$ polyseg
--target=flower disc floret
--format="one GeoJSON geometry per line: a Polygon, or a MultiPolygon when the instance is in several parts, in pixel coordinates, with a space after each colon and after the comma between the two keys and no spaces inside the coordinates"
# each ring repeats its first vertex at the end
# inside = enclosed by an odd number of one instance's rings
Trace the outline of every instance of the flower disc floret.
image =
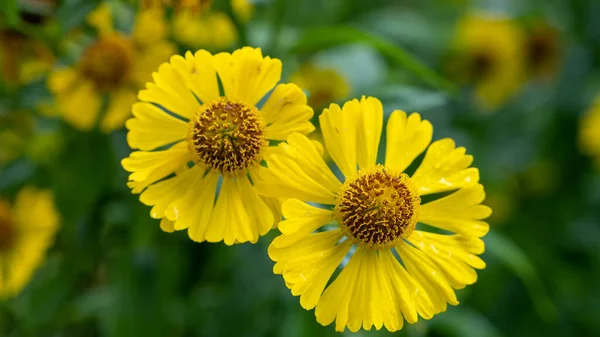
{"type": "Polygon", "coordinates": [[[99,90],[109,90],[118,87],[126,78],[132,66],[133,60],[133,47],[130,42],[124,38],[117,36],[110,36],[112,37],[100,39],[86,49],[80,66],[82,74],[93,82],[99,90]]]}
{"type": "Polygon", "coordinates": [[[381,165],[361,170],[356,178],[347,180],[341,188],[340,196],[335,208],[336,217],[349,238],[356,243],[372,248],[385,248],[393,246],[401,241],[403,237],[409,237],[415,228],[420,208],[420,198],[414,184],[406,174],[387,169],[381,165]]]}
{"type": "Polygon", "coordinates": [[[260,162],[262,148],[267,145],[264,138],[264,127],[258,111],[254,106],[250,106],[240,101],[231,100],[226,98],[219,98],[201,108],[190,122],[188,140],[197,162],[207,165],[223,174],[234,175],[245,172],[251,165],[260,162]]]}

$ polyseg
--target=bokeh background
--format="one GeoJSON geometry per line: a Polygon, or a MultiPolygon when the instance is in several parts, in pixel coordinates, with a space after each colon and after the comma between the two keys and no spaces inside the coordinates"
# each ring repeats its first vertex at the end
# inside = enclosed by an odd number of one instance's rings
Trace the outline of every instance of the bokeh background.
{"type": "MultiPolygon", "coordinates": [[[[317,115],[326,104],[366,95],[380,97],[388,114],[395,109],[419,112],[434,124],[434,139],[450,136],[473,155],[487,193],[486,203],[493,208],[484,260],[488,263],[475,284],[457,292],[461,305],[395,333],[399,336],[600,336],[600,103],[595,103],[600,87],[600,2],[592,0],[369,0],[232,0],[196,1],[2,0],[0,6],[0,198],[11,201],[26,185],[52,191],[61,226],[44,259],[22,291],[0,301],[0,336],[336,336],[335,328],[319,326],[312,311],[304,311],[273,269],[265,250],[277,230],[253,245],[196,244],[183,232],[165,233],[126,185],[127,177],[119,162],[130,153],[123,124],[106,128],[98,116],[85,128],[73,120],[90,113],[92,102],[81,102],[75,118],[64,111],[48,80],[63,66],[81,64],[103,35],[96,13],[109,10],[111,27],[127,39],[154,38],[158,33],[147,27],[161,27],[161,38],[181,53],[202,48],[212,52],[231,51],[245,44],[263,48],[263,53],[284,61],[284,79],[303,86],[317,115]],[[160,14],[152,16],[140,36],[135,27],[148,9],[160,14]]],[[[343,334],[369,337],[393,335],[384,330],[343,334]]],[[[99,95],[104,112],[113,93],[106,89],[99,95]]]]}

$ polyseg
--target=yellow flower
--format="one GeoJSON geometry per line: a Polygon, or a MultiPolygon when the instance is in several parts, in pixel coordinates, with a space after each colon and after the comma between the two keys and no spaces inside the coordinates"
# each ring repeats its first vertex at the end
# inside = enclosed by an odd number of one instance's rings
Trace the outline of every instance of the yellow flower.
{"type": "Polygon", "coordinates": [[[600,97],[595,100],[595,101],[591,108],[585,113],[580,122],[579,139],[580,150],[585,154],[594,157],[599,167],[600,167],[600,132],[598,132],[600,125],[600,97]]]}
{"type": "Polygon", "coordinates": [[[252,16],[254,11],[254,7],[252,3],[248,0],[231,0],[231,4],[233,11],[242,22],[246,22],[250,20],[252,16]]]}
{"type": "MultiPolygon", "coordinates": [[[[180,44],[190,48],[199,48],[224,49],[230,47],[237,39],[237,32],[234,23],[228,15],[218,10],[212,8],[213,0],[183,0],[173,1],[147,0],[141,2],[141,7],[159,9],[163,10],[168,7],[173,7],[172,33],[173,39],[180,44]]],[[[253,11],[253,5],[247,0],[230,0],[233,12],[242,22],[246,22],[251,18],[253,11]]]]}
{"type": "Polygon", "coordinates": [[[459,304],[454,290],[475,282],[478,276],[473,268],[482,269],[486,265],[477,255],[484,252],[484,243],[480,238],[488,232],[488,224],[482,220],[491,214],[491,208],[480,204],[485,196],[477,168],[469,167],[474,159],[448,137],[431,143],[433,127],[416,112],[408,116],[402,111],[393,112],[387,124],[386,153],[384,164],[377,164],[378,149],[383,126],[383,106],[377,98],[364,98],[345,103],[342,109],[334,103],[321,114],[320,120],[326,147],[344,177],[343,182],[339,180],[321,158],[312,143],[303,135],[293,134],[267,158],[268,167],[261,167],[257,188],[262,195],[285,199],[282,209],[285,220],[278,224],[282,234],[274,239],[269,248],[269,256],[275,261],[274,272],[283,276],[285,283],[294,296],[300,296],[300,304],[307,310],[314,308],[318,323],[325,325],[335,322],[337,331],[387,327],[391,331],[401,330],[404,320],[413,324],[420,316],[427,319],[446,309],[447,304],[459,304]],[[426,148],[425,156],[412,176],[403,173],[426,148]],[[342,269],[338,276],[333,276],[340,264],[342,269]],[[432,227],[422,227],[418,222],[432,227]]]}
{"type": "Polygon", "coordinates": [[[502,104],[513,94],[518,90],[523,81],[524,73],[524,37],[516,22],[508,18],[488,15],[469,15],[458,23],[454,47],[455,56],[450,66],[450,71],[457,81],[474,85],[474,93],[477,103],[487,109],[495,108],[502,104]]]}
{"type": "Polygon", "coordinates": [[[6,201],[0,199],[0,299],[14,297],[22,290],[32,277],[35,271],[42,262],[48,247],[52,245],[56,231],[59,227],[58,215],[53,202],[53,198],[50,192],[29,187],[25,187],[17,194],[15,202],[12,206],[6,201]]]}
{"type": "Polygon", "coordinates": [[[346,98],[350,91],[350,85],[346,79],[334,69],[330,68],[323,68],[315,66],[311,64],[307,64],[292,75],[290,81],[298,85],[309,93],[309,104],[314,108],[319,110],[325,107],[332,102],[337,102],[346,98]]]}
{"type": "Polygon", "coordinates": [[[301,89],[293,84],[277,84],[281,77],[282,65],[280,60],[262,56],[261,50],[245,47],[234,52],[212,55],[205,50],[173,56],[169,63],[162,64],[153,75],[154,81],[138,94],[140,101],[133,106],[134,118],[127,121],[129,146],[137,150],[122,161],[123,167],[130,172],[129,185],[135,193],[141,193],[140,202],[153,207],[150,213],[153,218],[162,219],[161,228],[168,232],[187,229],[189,237],[195,241],[224,242],[228,245],[250,241],[255,242],[270,230],[279,218],[279,204],[276,199],[260,197],[254,187],[259,178],[257,172],[263,158],[271,149],[269,141],[285,140],[292,132],[308,133],[315,129],[309,121],[313,114],[301,89]],[[220,94],[219,79],[225,93],[220,94]]]}
{"type": "Polygon", "coordinates": [[[237,40],[237,33],[234,24],[226,14],[215,11],[200,15],[189,11],[183,11],[175,14],[173,21],[173,38],[179,43],[188,47],[197,48],[201,46],[222,49],[230,46],[237,40]]]}
{"type": "Polygon", "coordinates": [[[55,98],[56,109],[68,123],[79,129],[86,131],[91,129],[95,126],[103,108],[103,99],[107,98],[106,110],[100,121],[100,129],[106,133],[122,127],[126,119],[131,116],[130,107],[136,100],[136,93],[146,82],[151,80],[151,72],[175,52],[175,46],[165,40],[166,30],[161,11],[154,9],[147,10],[138,14],[132,36],[123,35],[113,29],[110,8],[103,4],[88,17],[88,22],[98,31],[98,38],[86,48],[79,62],[75,65],[54,70],[48,80],[48,86],[55,98]]]}
{"type": "Polygon", "coordinates": [[[531,27],[525,42],[525,46],[527,66],[530,73],[533,77],[550,78],[555,76],[559,70],[561,59],[561,49],[558,31],[546,23],[538,22],[531,27]]]}
{"type": "Polygon", "coordinates": [[[0,30],[0,84],[12,88],[18,87],[19,85],[26,84],[39,79],[50,71],[55,59],[48,46],[41,42],[12,29],[0,30]]]}

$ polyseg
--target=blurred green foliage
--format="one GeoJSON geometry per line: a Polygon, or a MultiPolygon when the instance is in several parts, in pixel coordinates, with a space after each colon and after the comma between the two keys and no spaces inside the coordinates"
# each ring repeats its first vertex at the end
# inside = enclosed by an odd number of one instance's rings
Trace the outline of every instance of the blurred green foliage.
{"type": "MultiPolygon", "coordinates": [[[[434,138],[451,137],[473,154],[492,207],[491,232],[485,239],[487,268],[479,273],[479,282],[457,293],[461,304],[427,321],[423,320],[395,334],[402,336],[600,336],[600,249],[600,175],[592,160],[580,153],[577,142],[579,121],[600,87],[600,2],[589,0],[470,1],[466,0],[393,1],[323,0],[256,0],[253,19],[246,23],[234,20],[239,38],[235,47],[246,43],[263,48],[264,53],[283,60],[285,79],[307,61],[335,68],[349,80],[353,97],[372,95],[379,97],[387,109],[418,111],[434,125],[434,138]],[[508,15],[523,23],[534,17],[550,22],[560,33],[562,57],[559,72],[551,81],[525,80],[519,92],[494,111],[485,111],[471,101],[471,88],[461,85],[444,70],[455,24],[466,13],[484,10],[508,15]]],[[[184,232],[163,233],[148,211],[126,187],[127,176],[119,162],[129,154],[125,129],[108,134],[77,131],[58,119],[40,116],[39,104],[50,98],[43,78],[15,89],[3,84],[0,97],[0,133],[18,128],[3,117],[16,114],[35,120],[25,131],[28,144],[16,157],[0,164],[0,195],[11,196],[26,183],[53,189],[63,226],[48,257],[27,288],[17,298],[0,303],[0,336],[336,336],[333,327],[321,327],[287,290],[280,277],[272,274],[266,249],[274,234],[269,235],[254,245],[197,244],[189,240],[184,232]]],[[[40,31],[23,17],[24,4],[37,1],[2,0],[2,26],[46,42],[60,60],[74,56],[62,52],[66,35],[84,26],[84,18],[101,1],[63,0],[47,16],[54,19],[52,29],[40,31]]],[[[121,2],[125,24],[136,11],[133,1],[121,2]]],[[[383,336],[391,333],[370,331],[355,335],[383,336]]],[[[218,0],[215,5],[232,13],[227,2],[218,0]]]]}

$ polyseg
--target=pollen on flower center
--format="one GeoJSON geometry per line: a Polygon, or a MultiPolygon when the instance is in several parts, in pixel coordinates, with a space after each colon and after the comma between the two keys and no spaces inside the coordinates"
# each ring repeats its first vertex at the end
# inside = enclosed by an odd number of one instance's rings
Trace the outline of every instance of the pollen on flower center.
{"type": "Polygon", "coordinates": [[[335,208],[335,214],[347,236],[356,243],[375,248],[387,248],[399,243],[402,237],[408,237],[415,228],[420,208],[420,199],[416,187],[412,181],[406,174],[387,169],[382,165],[360,170],[356,178],[348,180],[344,183],[335,208]]]}
{"type": "Polygon", "coordinates": [[[13,245],[15,241],[16,237],[16,231],[13,223],[10,218],[0,216],[0,253],[9,250],[13,245]]]}
{"type": "Polygon", "coordinates": [[[83,75],[90,80],[101,90],[108,90],[113,89],[123,82],[132,66],[132,61],[133,47],[129,41],[121,37],[113,36],[112,37],[100,39],[86,49],[80,65],[80,69],[83,75]]]}
{"type": "Polygon", "coordinates": [[[197,162],[202,163],[226,175],[232,175],[243,174],[252,165],[260,162],[262,149],[267,143],[264,138],[264,125],[257,109],[242,102],[223,97],[206,104],[198,111],[190,122],[188,134],[188,140],[191,149],[194,153],[197,162]]]}

